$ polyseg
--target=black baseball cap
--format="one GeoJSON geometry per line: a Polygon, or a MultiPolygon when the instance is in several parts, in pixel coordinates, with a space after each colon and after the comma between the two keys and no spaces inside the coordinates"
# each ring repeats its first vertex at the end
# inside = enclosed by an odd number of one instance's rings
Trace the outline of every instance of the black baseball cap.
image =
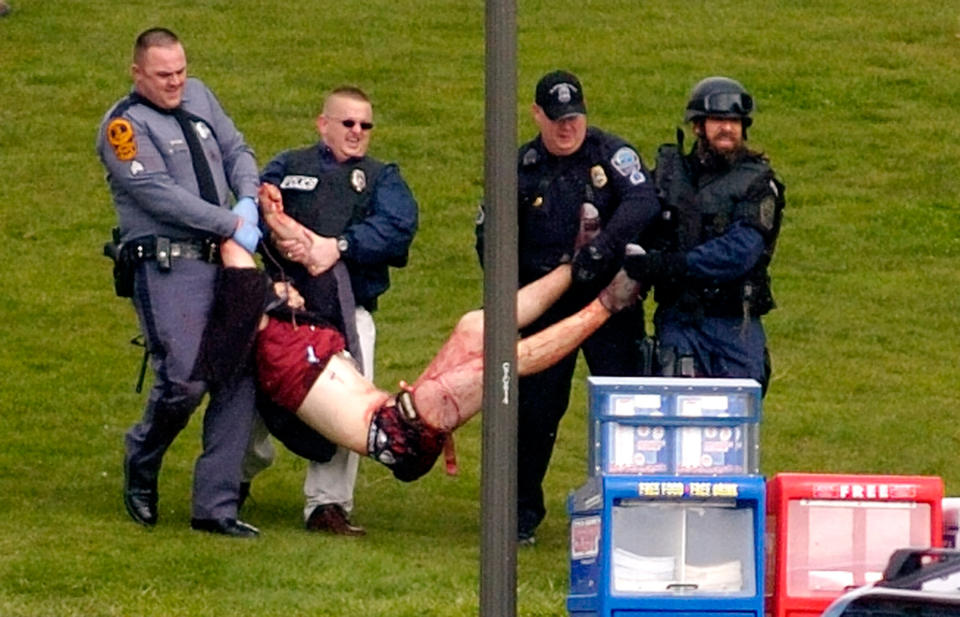
{"type": "Polygon", "coordinates": [[[558,70],[546,74],[537,83],[535,101],[544,111],[548,118],[555,121],[568,116],[579,114],[586,115],[586,109],[583,99],[583,90],[580,82],[576,76],[566,71],[558,70]]]}

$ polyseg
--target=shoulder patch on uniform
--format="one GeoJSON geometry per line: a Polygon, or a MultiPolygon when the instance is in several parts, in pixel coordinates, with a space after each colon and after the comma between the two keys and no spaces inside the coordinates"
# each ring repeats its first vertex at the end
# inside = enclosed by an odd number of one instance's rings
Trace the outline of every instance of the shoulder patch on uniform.
{"type": "Polygon", "coordinates": [[[759,217],[761,226],[766,230],[769,231],[773,229],[775,221],[776,207],[776,198],[770,194],[762,200],[759,207],[759,217]]]}
{"type": "Polygon", "coordinates": [[[315,189],[318,183],[318,177],[299,175],[288,175],[283,178],[280,185],[280,189],[286,189],[298,191],[311,191],[315,189]]]}
{"type": "Polygon", "coordinates": [[[635,185],[643,183],[646,179],[641,166],[639,155],[631,148],[627,146],[621,146],[614,154],[610,161],[611,165],[622,175],[629,178],[630,182],[635,185]]]}
{"type": "Polygon", "coordinates": [[[133,127],[128,119],[121,117],[116,117],[110,121],[106,128],[106,133],[107,141],[113,149],[118,160],[125,161],[131,160],[137,155],[137,149],[133,127]]]}
{"type": "Polygon", "coordinates": [[[534,164],[538,161],[539,156],[535,148],[529,148],[523,156],[522,160],[522,164],[525,166],[534,164]]]}

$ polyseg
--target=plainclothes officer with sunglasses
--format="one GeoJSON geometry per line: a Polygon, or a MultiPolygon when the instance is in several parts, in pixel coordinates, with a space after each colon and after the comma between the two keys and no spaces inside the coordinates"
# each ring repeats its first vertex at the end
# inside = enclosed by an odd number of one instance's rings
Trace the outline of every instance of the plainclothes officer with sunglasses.
{"type": "Polygon", "coordinates": [[[774,307],[768,270],[780,229],[785,191],[764,155],[746,147],[747,129],[752,123],[753,99],[739,82],[725,77],[709,77],[695,85],[686,107],[685,121],[691,122],[696,141],[689,153],[683,153],[683,132],[678,130],[678,143],[660,146],[654,177],[664,210],[663,219],[644,244],[647,254],[626,257],[625,269],[632,278],[654,286],[657,308],[654,319],[663,376],[741,377],[754,378],[766,388],[771,371],[761,317],[774,307]]]}
{"type": "MultiPolygon", "coordinates": [[[[285,212],[322,237],[305,255],[297,242],[289,246],[277,242],[265,263],[272,276],[289,278],[306,300],[306,308],[326,318],[346,334],[350,352],[361,361],[364,376],[373,380],[375,325],[371,315],[377,308],[377,298],[390,287],[388,267],[403,267],[407,264],[408,250],[418,226],[418,205],[397,166],[366,156],[374,124],[372,105],[367,95],[358,87],[344,86],[331,91],[315,124],[322,140],[310,147],[282,152],[264,168],[260,181],[280,188],[285,212]]],[[[311,459],[304,487],[306,506],[304,512],[307,529],[359,536],[365,531],[349,522],[358,465],[357,454],[330,444],[328,450],[306,454],[311,459]]],[[[260,440],[255,439],[248,454],[247,479],[268,464],[273,453],[262,430],[260,440]]],[[[296,420],[287,411],[271,415],[265,404],[258,407],[276,435],[272,421],[296,420]]],[[[294,423],[277,436],[286,443],[307,429],[294,423]]]]}

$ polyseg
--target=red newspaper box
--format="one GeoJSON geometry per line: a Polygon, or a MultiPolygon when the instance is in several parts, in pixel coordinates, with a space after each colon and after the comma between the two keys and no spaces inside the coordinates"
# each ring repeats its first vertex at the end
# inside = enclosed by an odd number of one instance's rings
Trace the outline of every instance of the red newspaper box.
{"type": "Polygon", "coordinates": [[[848,589],[868,584],[880,579],[891,553],[896,549],[940,547],[942,543],[942,511],[943,483],[940,477],[919,476],[780,473],[768,481],[767,499],[765,613],[771,617],[818,617],[831,601],[848,589]]]}

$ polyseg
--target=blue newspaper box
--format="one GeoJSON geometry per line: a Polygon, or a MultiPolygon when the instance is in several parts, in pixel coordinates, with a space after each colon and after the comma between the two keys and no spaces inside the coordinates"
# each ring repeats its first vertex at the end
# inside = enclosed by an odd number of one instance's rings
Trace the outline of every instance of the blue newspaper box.
{"type": "Polygon", "coordinates": [[[761,417],[761,387],[755,380],[747,379],[588,377],[590,450],[588,475],[750,475],[759,473],[758,427],[761,417]]]}
{"type": "Polygon", "coordinates": [[[572,617],[700,617],[763,617],[764,478],[757,476],[646,476],[596,475],[568,498],[570,518],[570,592],[567,599],[567,610],[572,617]]]}

